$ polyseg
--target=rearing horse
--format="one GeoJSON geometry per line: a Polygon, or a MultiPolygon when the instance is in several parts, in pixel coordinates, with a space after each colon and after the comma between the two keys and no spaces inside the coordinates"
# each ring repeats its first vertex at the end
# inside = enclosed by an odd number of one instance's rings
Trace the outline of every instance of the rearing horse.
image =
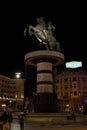
{"type": "Polygon", "coordinates": [[[45,30],[41,29],[43,28],[37,27],[33,27],[31,24],[29,27],[29,32],[27,32],[31,35],[35,35],[35,36],[38,40],[44,44],[47,44],[46,37],[45,30]]]}
{"type": "Polygon", "coordinates": [[[29,36],[34,35],[41,43],[45,44],[46,49],[48,50],[61,51],[60,48],[60,46],[59,41],[58,43],[53,35],[52,30],[52,25],[49,24],[48,28],[45,28],[47,27],[42,24],[37,24],[35,27],[31,25],[27,26],[29,27],[24,30],[24,34],[26,35],[26,31],[29,31],[27,32],[31,35],[29,36]]]}

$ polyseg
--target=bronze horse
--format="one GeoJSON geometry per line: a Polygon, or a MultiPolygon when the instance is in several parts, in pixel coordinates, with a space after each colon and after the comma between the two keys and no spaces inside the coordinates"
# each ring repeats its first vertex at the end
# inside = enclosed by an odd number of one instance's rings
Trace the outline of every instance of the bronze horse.
{"type": "Polygon", "coordinates": [[[31,25],[30,25],[24,30],[24,34],[26,35],[26,31],[29,31],[27,32],[31,35],[29,36],[33,35],[42,43],[44,44],[47,50],[51,50],[58,51],[60,52],[61,50],[60,49],[60,45],[58,41],[57,41],[53,35],[53,31],[55,28],[51,23],[50,21],[48,24],[48,25],[47,29],[43,20],[43,23],[40,23],[35,26],[35,27],[31,25]]]}

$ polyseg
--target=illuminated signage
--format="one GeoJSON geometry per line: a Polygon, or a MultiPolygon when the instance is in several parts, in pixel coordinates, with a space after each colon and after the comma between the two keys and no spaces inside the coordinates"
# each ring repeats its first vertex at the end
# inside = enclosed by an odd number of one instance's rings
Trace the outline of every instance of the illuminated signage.
{"type": "Polygon", "coordinates": [[[66,68],[75,68],[82,67],[82,62],[80,61],[73,61],[69,62],[66,62],[65,64],[66,68]]]}

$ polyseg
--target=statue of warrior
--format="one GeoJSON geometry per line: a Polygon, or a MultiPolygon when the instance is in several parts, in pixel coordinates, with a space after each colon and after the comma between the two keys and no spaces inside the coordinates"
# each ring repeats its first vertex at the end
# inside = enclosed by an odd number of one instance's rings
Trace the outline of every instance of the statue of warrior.
{"type": "Polygon", "coordinates": [[[37,18],[37,25],[35,27],[31,25],[28,26],[28,28],[25,28],[24,33],[25,36],[26,34],[27,30],[30,36],[33,35],[41,42],[39,43],[45,44],[46,49],[49,50],[59,51],[60,52],[61,51],[59,42],[58,42],[54,36],[53,35],[54,30],[55,32],[55,27],[53,26],[51,22],[48,22],[47,26],[46,24],[43,17],[39,17],[41,18],[37,18]]]}

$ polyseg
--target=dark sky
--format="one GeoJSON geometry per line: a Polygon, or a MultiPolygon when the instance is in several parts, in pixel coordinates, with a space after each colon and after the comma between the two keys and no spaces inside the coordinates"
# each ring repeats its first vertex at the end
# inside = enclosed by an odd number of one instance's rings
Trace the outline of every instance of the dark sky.
{"type": "Polygon", "coordinates": [[[25,54],[31,51],[39,49],[38,42],[36,38],[34,37],[25,37],[23,36],[23,32],[26,26],[29,25],[34,25],[37,17],[44,17],[46,21],[51,21],[56,28],[55,35],[56,39],[60,42],[61,50],[65,57],[65,63],[66,61],[75,60],[82,60],[84,64],[85,68],[87,64],[87,46],[86,48],[87,40],[87,15],[87,11],[86,4],[84,3],[60,3],[62,4],[58,3],[52,2],[54,3],[48,1],[48,3],[42,1],[39,3],[29,2],[27,3],[23,1],[24,2],[19,3],[15,2],[3,3],[1,4],[2,8],[0,14],[0,22],[1,24],[0,29],[1,33],[0,44],[0,74],[8,76],[12,76],[15,72],[20,71],[21,71],[23,75],[25,71],[25,67],[24,58],[25,54]]]}

